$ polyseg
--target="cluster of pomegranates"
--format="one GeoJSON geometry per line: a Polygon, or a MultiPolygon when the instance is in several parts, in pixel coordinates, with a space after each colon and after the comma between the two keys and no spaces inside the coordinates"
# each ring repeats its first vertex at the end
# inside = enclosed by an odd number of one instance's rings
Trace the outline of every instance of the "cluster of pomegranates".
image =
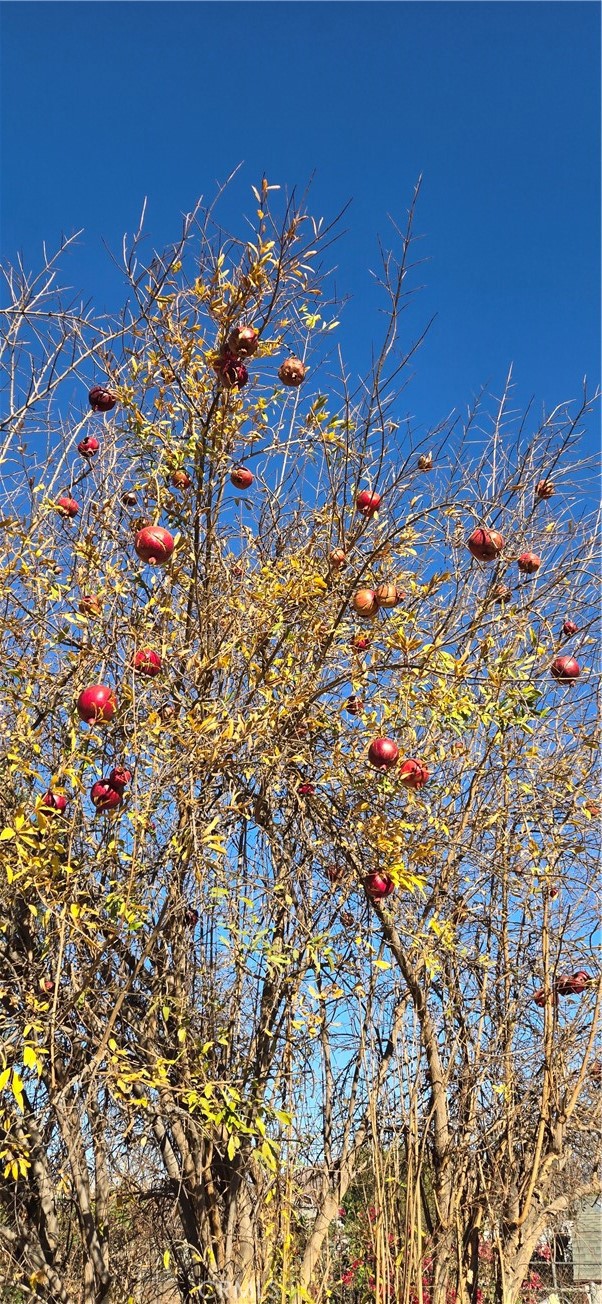
{"type": "MultiPolygon", "coordinates": [[[[467,541],[467,546],[473,557],[481,562],[488,563],[499,558],[505,546],[504,539],[500,531],[479,527],[472,532],[467,541]]],[[[541,558],[531,551],[525,551],[517,559],[518,569],[523,573],[529,575],[535,575],[541,566],[541,558]]],[[[502,595],[501,591],[497,599],[501,601],[506,600],[506,589],[502,595]]]]}
{"type": "MultiPolygon", "coordinates": [[[[399,748],[393,740],[383,737],[378,737],[371,742],[368,751],[368,760],[372,766],[382,772],[386,772],[396,766],[399,756],[399,748]]],[[[423,762],[413,758],[406,758],[398,769],[398,775],[406,787],[415,790],[419,790],[428,782],[430,775],[428,768],[423,762]]]]}
{"type": "MultiPolygon", "coordinates": [[[[226,341],[212,358],[212,365],[220,385],[224,389],[240,389],[247,383],[249,375],[245,362],[256,353],[259,343],[259,332],[251,325],[239,325],[231,331],[226,341]]],[[[284,385],[296,388],[302,383],[307,370],[299,358],[292,356],[283,361],[278,372],[279,378],[284,385]]]]}
{"type": "Polygon", "coordinates": [[[108,776],[96,781],[90,791],[90,798],[97,812],[111,812],[118,809],[122,803],[125,788],[131,780],[131,772],[120,765],[113,768],[108,776]]]}
{"type": "Polygon", "coordinates": [[[571,975],[558,976],[551,991],[547,991],[542,987],[537,990],[533,996],[534,1003],[544,1009],[546,1002],[559,996],[579,995],[583,993],[591,983],[591,979],[586,971],[580,970],[571,975]]]}
{"type": "Polygon", "coordinates": [[[364,588],[357,590],[352,599],[351,604],[354,611],[363,619],[373,619],[381,608],[392,608],[403,602],[406,596],[405,592],[392,583],[382,583],[374,589],[364,588]]]}

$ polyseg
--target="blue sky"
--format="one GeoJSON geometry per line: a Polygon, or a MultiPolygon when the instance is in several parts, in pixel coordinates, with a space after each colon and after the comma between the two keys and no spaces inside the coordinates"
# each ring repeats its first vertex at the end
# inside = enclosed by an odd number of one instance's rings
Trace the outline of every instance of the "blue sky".
{"type": "Polygon", "coordinates": [[[52,247],[62,232],[85,227],[84,241],[69,265],[69,280],[105,308],[119,303],[120,285],[101,240],[118,252],[123,232],[133,230],[145,195],[149,196],[147,228],[156,247],[178,235],[181,214],[242,161],[243,165],[222,212],[227,223],[254,209],[249,187],[265,172],[271,182],[302,188],[313,173],[311,211],[331,219],[351,198],[345,236],[335,251],[338,289],[353,296],[343,316],[342,345],[352,368],[364,369],[379,327],[369,269],[377,264],[376,235],[388,238],[387,213],[403,221],[417,175],[425,176],[417,221],[425,264],[418,279],[426,286],[407,323],[416,333],[434,312],[438,315],[402,404],[420,421],[433,422],[455,408],[463,408],[485,382],[498,394],[510,362],[514,362],[518,403],[534,395],[549,406],[579,393],[582,376],[599,381],[600,242],[599,81],[600,7],[593,3],[372,3],[8,3],[1,5],[2,185],[0,196],[0,237],[4,259],[22,250],[28,267],[37,267],[43,239],[52,247]]]}

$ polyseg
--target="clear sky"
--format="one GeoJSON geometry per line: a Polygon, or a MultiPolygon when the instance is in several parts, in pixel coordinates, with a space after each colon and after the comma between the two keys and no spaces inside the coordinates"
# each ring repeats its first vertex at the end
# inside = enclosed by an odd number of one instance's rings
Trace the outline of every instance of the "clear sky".
{"type": "Polygon", "coordinates": [[[85,227],[83,244],[70,265],[70,281],[104,307],[118,304],[119,285],[101,240],[118,252],[122,234],[136,224],[144,195],[148,196],[148,229],[157,247],[179,233],[180,215],[243,162],[223,217],[254,211],[249,187],[265,172],[271,182],[302,188],[313,173],[312,212],[331,218],[351,199],[346,235],[335,251],[338,287],[351,295],[340,340],[353,368],[362,369],[379,330],[369,269],[377,264],[376,235],[387,237],[387,213],[403,221],[417,176],[425,175],[417,222],[425,264],[419,279],[427,286],[407,326],[416,332],[434,311],[438,316],[403,404],[428,423],[467,403],[485,382],[498,394],[509,363],[514,362],[518,402],[531,396],[550,405],[578,394],[584,373],[597,384],[600,367],[600,6],[596,3],[435,3],[6,3],[1,6],[1,98],[2,165],[0,235],[4,259],[22,250],[28,267],[37,267],[43,239],[52,247],[62,232],[85,227]]]}

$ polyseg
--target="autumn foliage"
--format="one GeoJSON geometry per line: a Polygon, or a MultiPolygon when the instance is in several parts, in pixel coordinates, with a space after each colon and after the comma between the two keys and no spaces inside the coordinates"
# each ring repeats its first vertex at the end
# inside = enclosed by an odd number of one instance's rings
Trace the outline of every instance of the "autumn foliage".
{"type": "Polygon", "coordinates": [[[166,1301],[321,1301],[353,1277],[332,1249],[340,1207],[369,1160],[376,1215],[365,1301],[426,1301],[479,1301],[478,1245],[491,1246],[490,1288],[498,1300],[517,1300],[541,1231],[594,1181],[589,1127],[601,1092],[592,1074],[599,965],[592,947],[595,862],[595,524],[579,442],[592,406],[589,395],[536,419],[512,411],[512,387],[427,431],[406,416],[402,389],[416,344],[406,333],[412,285],[414,203],[398,250],[385,257],[381,277],[387,316],[381,347],[362,382],[351,379],[337,351],[344,334],[322,265],[336,233],[263,184],[254,194],[254,234],[226,238],[209,208],[188,217],[180,242],[144,266],[140,231],[124,251],[128,304],[113,323],[87,314],[63,295],[54,261],[36,279],[7,268],[3,353],[0,872],[0,1262],[12,1299],[84,1304],[166,1301]]]}

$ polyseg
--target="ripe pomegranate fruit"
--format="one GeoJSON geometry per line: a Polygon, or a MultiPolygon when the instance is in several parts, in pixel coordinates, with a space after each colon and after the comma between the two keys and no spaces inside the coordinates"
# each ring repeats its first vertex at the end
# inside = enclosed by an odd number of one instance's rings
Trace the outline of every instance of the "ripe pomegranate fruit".
{"type": "Polygon", "coordinates": [[[358,633],[354,635],[351,641],[350,646],[353,651],[358,653],[362,653],[369,649],[371,643],[371,639],[367,635],[358,633]]]}
{"type": "Polygon", "coordinates": [[[306,373],[306,369],[302,361],[295,356],[291,356],[283,361],[278,371],[278,377],[285,386],[297,388],[304,380],[306,373]]]}
{"type": "Polygon", "coordinates": [[[387,771],[395,765],[398,759],[399,751],[397,744],[392,740],[382,737],[374,739],[370,746],[368,752],[368,760],[374,767],[380,770],[387,771]]]}
{"type": "Polygon", "coordinates": [[[78,609],[81,614],[90,617],[99,617],[102,612],[101,599],[96,595],[84,594],[81,598],[78,605],[78,609]]]}
{"type": "Polygon", "coordinates": [[[117,809],[122,803],[122,793],[110,783],[108,779],[102,779],[95,782],[90,791],[90,798],[97,811],[111,811],[117,809]]]}
{"type": "Polygon", "coordinates": [[[125,506],[129,507],[133,507],[137,505],[137,496],[135,492],[131,491],[124,491],[121,496],[121,503],[125,506]]]}
{"type": "Polygon", "coordinates": [[[556,990],[559,995],[580,995],[589,985],[591,980],[586,971],[578,971],[570,976],[559,976],[555,983],[556,990]]]}
{"type": "Polygon", "coordinates": [[[541,566],[541,560],[534,552],[527,551],[520,555],[517,562],[518,567],[521,572],[530,575],[535,574],[541,566]]]}
{"type": "Polygon", "coordinates": [[[343,909],[340,913],[340,917],[343,927],[347,928],[351,928],[355,926],[355,919],[354,915],[350,912],[343,909]]]}
{"type": "Polygon", "coordinates": [[[123,789],[131,782],[132,776],[131,772],[123,766],[119,765],[112,769],[108,777],[108,782],[119,792],[123,792],[123,789]]]}
{"type": "Polygon", "coordinates": [[[497,530],[489,530],[479,526],[470,536],[467,542],[467,546],[472,555],[478,560],[488,562],[495,560],[501,552],[504,546],[503,536],[497,530]]]}
{"type": "Polygon", "coordinates": [[[256,351],[259,343],[259,336],[258,332],[254,327],[246,325],[242,325],[234,328],[230,333],[228,340],[228,347],[231,353],[238,356],[248,357],[253,355],[256,351]]]}
{"type": "Polygon", "coordinates": [[[185,922],[189,927],[193,928],[199,923],[199,911],[194,908],[187,908],[185,912],[185,922]]]}
{"type": "Polygon", "coordinates": [[[149,648],[145,648],[136,652],[133,658],[133,667],[135,671],[146,676],[154,677],[161,673],[162,665],[162,658],[157,652],[149,648]]]}
{"type": "Polygon", "coordinates": [[[297,791],[298,795],[303,796],[310,796],[315,794],[315,786],[311,783],[307,782],[303,782],[297,787],[297,791]]]}
{"type": "Polygon", "coordinates": [[[230,472],[230,478],[231,482],[237,489],[244,490],[250,487],[254,480],[253,473],[247,467],[241,466],[237,466],[230,472]]]}
{"type": "Polygon", "coordinates": [[[537,483],[535,491],[537,498],[544,500],[550,499],[555,494],[555,486],[550,480],[542,479],[537,483]]]}
{"type": "Polygon", "coordinates": [[[361,715],[364,709],[364,702],[359,696],[350,696],[345,703],[345,708],[347,712],[353,715],[361,715]]]}
{"type": "Polygon", "coordinates": [[[117,401],[116,396],[109,390],[100,386],[94,386],[89,392],[89,401],[92,408],[95,412],[106,412],[111,410],[115,405],[117,401]]]}
{"type": "Polygon", "coordinates": [[[422,471],[426,472],[431,470],[433,466],[433,454],[431,453],[420,455],[418,459],[418,468],[422,471]]]}
{"type": "Polygon", "coordinates": [[[552,999],[552,994],[550,992],[546,993],[543,987],[538,989],[533,995],[533,1000],[535,1004],[541,1008],[544,1008],[547,1002],[552,999]]]}
{"type": "Polygon", "coordinates": [[[247,369],[234,352],[226,349],[214,357],[212,365],[220,385],[227,389],[240,389],[248,382],[248,373],[247,369]]]}
{"type": "Polygon", "coordinates": [[[572,682],[578,678],[581,672],[579,664],[574,657],[567,656],[560,656],[555,659],[551,665],[550,672],[553,677],[557,682],[567,684],[572,682]]]}
{"type": "Polygon", "coordinates": [[[364,618],[370,619],[376,616],[379,608],[379,602],[375,591],[371,589],[366,589],[357,590],[352,599],[352,607],[357,614],[364,618]]]}
{"type": "Polygon", "coordinates": [[[390,608],[394,607],[402,601],[404,596],[394,583],[383,583],[378,585],[375,591],[379,606],[390,608]]]}
{"type": "Polygon", "coordinates": [[[490,599],[496,604],[502,604],[512,599],[512,590],[505,584],[498,584],[493,587],[490,592],[490,599]]]}
{"type": "Polygon", "coordinates": [[[566,618],[563,623],[562,628],[562,632],[566,637],[570,637],[578,633],[578,625],[573,620],[566,618]]]}
{"type": "Polygon", "coordinates": [[[381,495],[373,491],[367,490],[361,490],[356,497],[356,508],[360,513],[368,518],[372,517],[378,510],[381,502],[381,495]]]}
{"type": "Polygon", "coordinates": [[[602,812],[602,806],[600,802],[590,798],[588,798],[584,803],[584,809],[587,810],[592,818],[599,818],[602,812]]]}
{"type": "Polygon", "coordinates": [[[66,795],[49,790],[44,795],[41,800],[41,805],[46,815],[49,816],[55,813],[63,813],[68,805],[68,799],[66,795]]]}
{"type": "Polygon", "coordinates": [[[61,515],[67,518],[73,518],[79,513],[79,505],[75,499],[67,495],[59,497],[57,504],[57,509],[61,515]]]}
{"type": "Polygon", "coordinates": [[[136,535],[135,544],[136,553],[143,561],[153,565],[164,565],[172,555],[174,547],[174,541],[172,536],[163,526],[144,526],[136,535]]]}
{"type": "Polygon", "coordinates": [[[364,886],[368,895],[373,900],[381,900],[391,895],[395,889],[395,885],[392,879],[388,874],[379,871],[375,871],[368,874],[364,880],[364,886]]]}
{"type": "Polygon", "coordinates": [[[342,548],[336,547],[330,552],[329,563],[331,568],[339,570],[345,566],[347,562],[347,558],[346,554],[342,548]]]}
{"type": "Polygon", "coordinates": [[[91,435],[87,435],[77,445],[78,452],[83,456],[87,458],[92,457],[98,450],[100,446],[98,439],[91,435]]]}
{"type": "Polygon", "coordinates": [[[404,760],[399,769],[399,775],[405,786],[415,790],[422,788],[429,780],[430,774],[426,765],[422,762],[413,758],[409,758],[404,760]]]}
{"type": "Polygon", "coordinates": [[[117,704],[114,692],[109,686],[97,684],[89,686],[82,691],[77,700],[77,710],[81,720],[90,725],[108,723],[112,718],[117,708],[117,704]]]}
{"type": "Polygon", "coordinates": [[[192,480],[184,468],[179,468],[174,471],[170,478],[170,484],[175,488],[182,490],[187,490],[191,488],[192,484],[192,480]]]}

